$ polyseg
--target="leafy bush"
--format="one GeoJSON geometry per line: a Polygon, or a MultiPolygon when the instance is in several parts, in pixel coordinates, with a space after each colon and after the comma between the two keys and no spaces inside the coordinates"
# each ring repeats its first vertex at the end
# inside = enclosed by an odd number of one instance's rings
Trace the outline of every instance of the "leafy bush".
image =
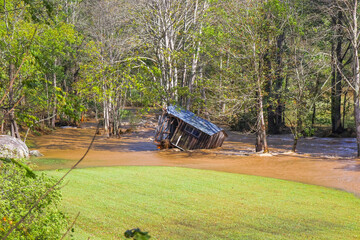
{"type": "MultiPolygon", "coordinates": [[[[43,173],[35,175],[29,175],[29,169],[23,168],[24,162],[20,160],[18,161],[22,164],[18,164],[14,161],[7,162],[0,159],[0,238],[3,238],[10,228],[15,224],[26,214],[29,209],[46,190],[54,184],[55,180],[47,176],[43,173]]],[[[8,239],[59,239],[62,231],[66,228],[66,224],[65,215],[57,209],[61,199],[60,191],[57,189],[48,194],[38,205],[19,227],[12,232],[8,239]]]]}
{"type": "Polygon", "coordinates": [[[304,129],[303,134],[305,137],[310,137],[314,136],[315,132],[315,129],[310,127],[308,127],[304,129]]]}

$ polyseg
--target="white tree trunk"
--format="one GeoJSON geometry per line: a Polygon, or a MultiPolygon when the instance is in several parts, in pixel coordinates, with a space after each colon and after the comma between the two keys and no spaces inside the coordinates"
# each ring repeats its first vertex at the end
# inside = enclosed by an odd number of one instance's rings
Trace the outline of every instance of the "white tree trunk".
{"type": "MultiPolygon", "coordinates": [[[[57,61],[55,60],[54,66],[55,70],[53,74],[53,86],[54,92],[53,107],[53,111],[52,115],[55,116],[56,116],[57,112],[57,95],[56,93],[57,89],[56,91],[57,85],[57,78],[56,71],[57,61]]],[[[55,128],[55,123],[56,117],[53,117],[51,120],[51,127],[54,128],[55,128]]]]}
{"type": "Polygon", "coordinates": [[[253,50],[254,70],[256,79],[257,97],[257,101],[258,113],[257,120],[256,145],[256,151],[258,152],[262,150],[262,148],[264,153],[268,152],[267,138],[266,133],[266,129],[264,116],[263,105],[262,83],[262,78],[261,80],[262,74],[262,67],[260,64],[260,59],[257,58],[256,47],[256,43],[253,43],[253,50]]]}
{"type": "Polygon", "coordinates": [[[354,113],[356,130],[357,148],[357,156],[359,159],[360,155],[360,102],[359,98],[360,88],[360,72],[359,53],[358,30],[357,15],[358,1],[354,0],[354,3],[352,16],[353,24],[352,33],[353,57],[354,57],[353,61],[354,89],[354,113]]]}

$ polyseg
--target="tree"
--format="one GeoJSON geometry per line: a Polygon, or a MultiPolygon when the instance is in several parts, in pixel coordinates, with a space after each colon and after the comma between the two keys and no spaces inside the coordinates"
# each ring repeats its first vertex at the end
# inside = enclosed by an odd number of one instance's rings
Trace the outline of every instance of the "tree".
{"type": "Polygon", "coordinates": [[[134,36],[133,31],[132,19],[129,13],[131,2],[116,0],[111,0],[104,3],[96,1],[88,1],[83,3],[83,9],[82,13],[86,26],[82,26],[83,30],[88,37],[88,43],[83,52],[88,56],[81,65],[81,74],[82,78],[77,84],[77,88],[83,98],[90,97],[94,102],[102,105],[104,122],[104,134],[107,136],[119,136],[119,130],[124,109],[130,90],[131,83],[129,75],[129,71],[131,71],[131,56],[133,56],[132,50],[137,46],[137,42],[134,36]]]}
{"type": "Polygon", "coordinates": [[[234,66],[241,69],[241,75],[236,79],[239,83],[244,82],[246,87],[240,90],[245,98],[249,98],[253,100],[251,105],[246,107],[256,109],[256,130],[256,152],[263,151],[268,153],[264,108],[264,99],[266,76],[268,71],[265,59],[269,49],[269,39],[264,39],[263,36],[272,34],[264,18],[264,3],[256,1],[250,1],[246,2],[240,1],[230,1],[222,6],[228,14],[225,17],[226,28],[228,33],[231,37],[231,41],[227,50],[232,59],[237,63],[234,66]]]}
{"type": "Polygon", "coordinates": [[[47,1],[25,1],[16,0],[12,1],[8,1],[2,6],[3,14],[1,14],[1,20],[4,24],[0,25],[1,50],[0,85],[1,83],[0,102],[0,106],[3,110],[3,115],[1,120],[2,126],[1,130],[3,134],[7,127],[13,136],[20,138],[18,120],[23,125],[31,126],[43,118],[51,119],[50,115],[52,115],[52,126],[55,126],[55,116],[59,106],[69,105],[69,101],[64,101],[64,95],[66,95],[59,86],[58,82],[60,81],[66,85],[67,74],[64,63],[69,54],[74,48],[79,41],[79,37],[71,25],[62,22],[62,13],[60,5],[62,2],[55,3],[47,1]],[[48,116],[43,113],[45,108],[48,116]],[[61,102],[58,98],[62,98],[61,102]]]}
{"type": "Polygon", "coordinates": [[[286,124],[283,122],[285,109],[283,97],[284,81],[286,74],[284,71],[284,65],[283,61],[286,45],[286,37],[289,26],[292,24],[293,19],[290,10],[289,3],[286,1],[273,0],[264,2],[264,19],[267,29],[274,29],[271,31],[264,31],[263,38],[267,40],[269,44],[265,57],[267,76],[267,84],[266,91],[268,132],[271,134],[278,134],[281,132],[281,128],[286,124]]]}
{"type": "MultiPolygon", "coordinates": [[[[320,11],[319,15],[323,18],[329,18],[331,32],[329,37],[331,48],[331,114],[332,134],[338,134],[344,131],[344,127],[341,121],[341,99],[343,92],[343,80],[342,73],[344,73],[347,65],[352,62],[350,56],[347,61],[345,61],[347,56],[351,53],[351,45],[348,38],[345,35],[343,24],[344,18],[343,13],[335,1],[321,0],[317,3],[320,11]]],[[[344,114],[345,113],[346,109],[343,109],[344,114]]]]}
{"type": "Polygon", "coordinates": [[[202,42],[201,38],[203,31],[203,20],[209,6],[208,0],[187,0],[183,1],[179,0],[172,1],[156,0],[151,1],[144,1],[142,6],[145,9],[140,16],[140,22],[144,27],[144,34],[140,35],[145,44],[148,55],[152,60],[148,66],[151,70],[153,83],[159,88],[159,93],[162,103],[167,104],[174,101],[186,106],[187,110],[191,108],[196,93],[195,88],[197,79],[201,76],[203,67],[201,63],[202,42]]]}
{"type": "MultiPolygon", "coordinates": [[[[26,17],[32,17],[27,11],[14,10],[19,6],[27,10],[27,9],[32,10],[31,6],[21,1],[5,1],[0,10],[3,14],[0,15],[2,24],[0,33],[1,45],[0,43],[1,55],[1,94],[0,105],[4,111],[4,115],[3,118],[8,120],[10,127],[12,137],[20,138],[19,130],[14,111],[16,107],[24,97],[22,82],[31,75],[30,69],[23,70],[28,66],[31,68],[31,56],[29,56],[29,49],[37,32],[37,27],[33,21],[27,21],[26,17]]],[[[4,119],[1,123],[4,124],[4,119]]]]}
{"type": "Polygon", "coordinates": [[[335,6],[341,11],[343,18],[343,25],[339,27],[341,27],[349,40],[351,45],[352,51],[352,61],[353,65],[352,68],[352,74],[349,78],[345,76],[344,72],[340,71],[342,70],[338,65],[337,68],[342,76],[351,87],[354,93],[354,110],[355,124],[357,140],[357,146],[358,150],[357,157],[360,157],[360,94],[360,75],[359,44],[360,46],[359,37],[358,21],[359,15],[359,4],[358,0],[335,0],[335,6]]]}
{"type": "Polygon", "coordinates": [[[297,30],[295,30],[295,34],[292,38],[291,46],[289,50],[291,54],[291,58],[287,62],[289,70],[287,75],[288,87],[285,95],[287,102],[287,108],[286,119],[294,138],[292,149],[294,153],[297,147],[298,139],[304,135],[311,136],[313,132],[311,121],[313,108],[319,98],[327,89],[324,83],[322,86],[318,86],[320,81],[319,78],[322,78],[327,67],[326,62],[327,58],[325,53],[319,52],[315,44],[309,44],[307,43],[313,40],[311,34],[306,36],[299,35],[297,30]],[[314,91],[317,87],[318,89],[314,91]]]}

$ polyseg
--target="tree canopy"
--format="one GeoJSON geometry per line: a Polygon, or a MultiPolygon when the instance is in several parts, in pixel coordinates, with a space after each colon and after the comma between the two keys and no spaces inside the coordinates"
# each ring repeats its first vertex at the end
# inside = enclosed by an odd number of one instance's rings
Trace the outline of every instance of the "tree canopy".
{"type": "Polygon", "coordinates": [[[294,152],[298,138],[313,134],[317,127],[330,126],[333,136],[356,130],[360,149],[359,63],[358,2],[347,0],[285,0],[246,1],[240,0],[178,0],[174,1],[152,0],[131,0],[81,1],[77,0],[45,1],[9,0],[0,6],[0,106],[1,133],[24,138],[24,134],[28,129],[51,128],[62,122],[76,124],[86,112],[103,119],[105,136],[118,136],[125,106],[162,107],[169,104],[177,104],[208,119],[223,123],[237,130],[254,132],[257,136],[256,151],[267,151],[266,135],[290,132],[294,135],[294,152]]]}

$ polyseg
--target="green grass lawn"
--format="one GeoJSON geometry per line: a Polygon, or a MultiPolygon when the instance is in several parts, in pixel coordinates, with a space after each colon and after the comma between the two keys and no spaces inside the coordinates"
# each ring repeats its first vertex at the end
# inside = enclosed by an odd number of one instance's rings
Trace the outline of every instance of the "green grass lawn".
{"type": "MultiPolygon", "coordinates": [[[[153,239],[289,239],[360,239],[360,199],[348,193],[331,189],[274,179],[194,169],[162,167],[113,167],[109,168],[97,168],[79,169],[72,172],[65,181],[63,189],[63,210],[73,217],[80,211],[80,215],[75,228],[74,239],[123,239],[123,233],[126,229],[137,228],[149,232],[153,239]]],[[[53,176],[58,177],[64,174],[64,170],[46,172],[53,176]]]]}

